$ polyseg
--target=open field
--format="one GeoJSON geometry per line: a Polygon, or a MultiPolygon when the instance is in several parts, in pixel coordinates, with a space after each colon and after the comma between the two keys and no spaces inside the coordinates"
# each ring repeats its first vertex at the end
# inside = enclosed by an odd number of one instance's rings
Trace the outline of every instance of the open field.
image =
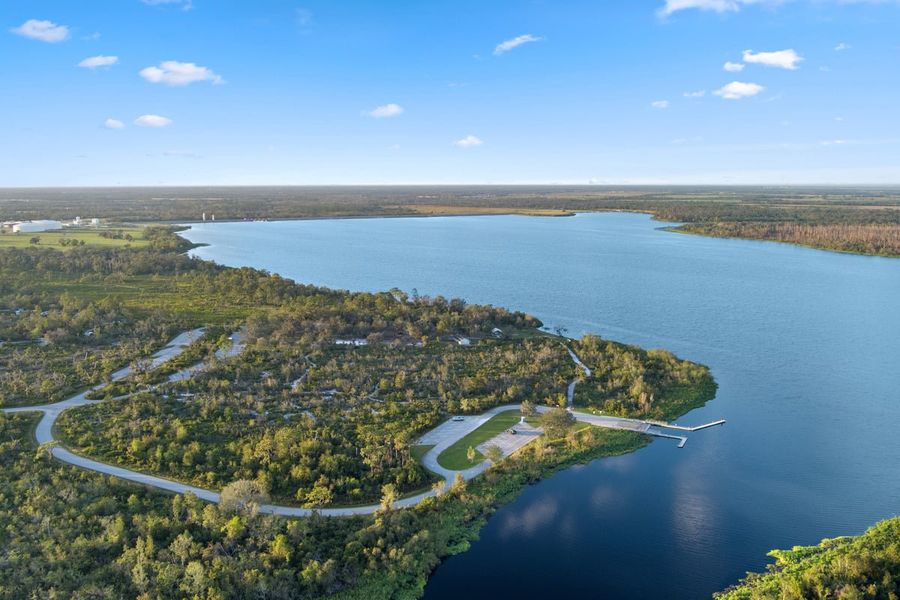
{"type": "Polygon", "coordinates": [[[143,227],[131,226],[96,229],[85,228],[50,231],[35,233],[6,233],[0,234],[0,249],[16,247],[22,248],[34,246],[68,250],[80,245],[102,247],[146,247],[150,242],[143,236],[143,227]],[[35,238],[39,239],[37,245],[31,241],[35,238]],[[102,234],[113,235],[117,237],[107,237],[102,234]],[[132,239],[125,238],[129,235],[132,239]]]}

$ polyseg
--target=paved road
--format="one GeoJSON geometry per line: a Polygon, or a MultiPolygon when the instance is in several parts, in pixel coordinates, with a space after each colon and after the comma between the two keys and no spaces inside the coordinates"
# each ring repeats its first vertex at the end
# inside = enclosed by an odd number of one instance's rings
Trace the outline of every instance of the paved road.
{"type": "MultiPolygon", "coordinates": [[[[458,471],[446,469],[438,464],[437,457],[455,442],[474,430],[499,413],[520,408],[519,404],[509,404],[493,408],[478,416],[467,416],[461,421],[449,420],[422,436],[418,444],[435,445],[421,459],[425,467],[444,478],[443,489],[459,474],[467,481],[484,472],[492,463],[487,459],[469,469],[458,471]]],[[[50,450],[55,458],[81,468],[175,493],[191,493],[207,501],[219,503],[219,493],[194,486],[104,463],[79,455],[61,446],[55,446],[50,450]]],[[[654,436],[678,439],[682,447],[687,437],[666,433],[667,428],[691,431],[723,423],[722,421],[691,428],[662,423],[591,414],[571,410],[577,420],[601,427],[628,430],[654,436]]],[[[87,394],[107,384],[102,384],[63,401],[48,405],[2,409],[5,413],[40,412],[44,414],[36,429],[35,436],[39,444],[53,442],[53,425],[60,414],[67,409],[99,402],[85,399],[87,394]]],[[[380,509],[378,504],[353,507],[312,509],[266,504],[260,507],[261,513],[293,517],[307,517],[315,512],[327,516],[345,516],[371,514],[380,509]]],[[[202,330],[194,330],[180,335],[153,356],[152,364],[155,368],[179,355],[202,334],[202,330]]],[[[435,489],[397,501],[394,507],[410,507],[438,493],[435,489]]],[[[220,358],[235,356],[243,349],[242,333],[233,334],[233,344],[220,358]]],[[[128,367],[113,374],[114,382],[126,377],[132,372],[128,367]]],[[[589,375],[591,371],[570,351],[574,361],[589,375]]],[[[549,411],[550,407],[540,406],[535,409],[542,414],[549,411]]],[[[574,381],[570,386],[570,399],[574,389],[574,381]]],[[[527,436],[530,441],[538,436],[527,436]]]]}
{"type": "MultiPolygon", "coordinates": [[[[245,344],[246,330],[243,328],[229,336],[230,343],[225,347],[217,349],[214,354],[218,360],[224,360],[238,355],[243,351],[245,344]]],[[[190,366],[170,375],[167,380],[171,383],[178,382],[186,380],[208,369],[211,366],[206,361],[190,366]]]]}
{"type": "Polygon", "coordinates": [[[572,359],[584,372],[587,377],[591,377],[592,373],[591,369],[584,364],[573,350],[566,345],[566,349],[572,359]]]}
{"type": "MultiPolygon", "coordinates": [[[[592,375],[591,369],[584,364],[570,347],[566,346],[567,351],[574,363],[584,371],[586,377],[590,378],[592,375]]],[[[570,382],[567,389],[567,408],[572,409],[574,405],[574,394],[576,386],[578,380],[577,379],[570,382]]]]}

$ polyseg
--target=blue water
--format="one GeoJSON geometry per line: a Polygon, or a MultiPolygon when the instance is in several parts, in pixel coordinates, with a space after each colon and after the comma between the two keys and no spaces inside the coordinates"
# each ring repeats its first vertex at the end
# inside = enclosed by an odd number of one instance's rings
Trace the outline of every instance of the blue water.
{"type": "Polygon", "coordinates": [[[365,219],[193,225],[186,238],[211,245],[193,253],[226,265],[259,267],[307,283],[372,292],[392,287],[521,309],[576,336],[588,332],[647,347],[663,347],[710,366],[720,386],[716,400],[680,419],[689,425],[727,417],[726,426],[692,434],[684,450],[661,440],[636,453],[572,468],[527,489],[518,499],[497,512],[469,551],[441,564],[427,587],[426,598],[497,598],[519,593],[526,597],[701,598],[738,580],[746,571],[764,568],[768,549],[819,542],[820,538],[859,533],[875,522],[900,512],[900,260],[844,255],[772,243],[704,238],[664,232],[645,214],[584,214],[569,218],[481,217],[365,219]]]}

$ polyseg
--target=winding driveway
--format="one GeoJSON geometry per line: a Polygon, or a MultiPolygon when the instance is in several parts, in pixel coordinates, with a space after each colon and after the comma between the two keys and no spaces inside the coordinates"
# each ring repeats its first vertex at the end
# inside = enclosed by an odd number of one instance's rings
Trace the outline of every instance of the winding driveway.
{"type": "MultiPolygon", "coordinates": [[[[478,416],[467,416],[461,421],[448,420],[423,436],[418,443],[433,446],[422,458],[425,467],[444,478],[443,489],[459,474],[465,480],[470,480],[487,470],[492,463],[487,459],[468,469],[457,471],[443,468],[436,459],[442,452],[499,413],[521,408],[517,403],[495,407],[478,416]]],[[[206,501],[218,503],[220,499],[219,493],[194,486],[97,461],[75,453],[64,447],[56,445],[51,448],[52,456],[74,466],[175,493],[191,493],[206,501]]],[[[724,424],[724,420],[695,427],[685,427],[664,423],[584,413],[570,410],[576,420],[607,428],[627,430],[659,437],[678,439],[681,448],[687,440],[685,436],[666,433],[666,430],[694,431],[715,425],[724,424]]],[[[108,384],[101,384],[55,404],[3,409],[4,413],[42,412],[43,416],[36,427],[35,438],[39,444],[54,443],[53,425],[62,412],[71,408],[102,402],[85,398],[92,391],[101,389],[108,384]]],[[[269,504],[260,506],[260,513],[291,517],[306,517],[316,513],[327,516],[346,516],[372,514],[380,509],[380,504],[351,507],[313,509],[269,504]]],[[[178,356],[203,333],[202,328],[180,334],[151,358],[150,368],[156,368],[178,356]]],[[[232,347],[215,353],[222,359],[238,355],[243,350],[242,331],[232,335],[232,347]]],[[[437,490],[431,490],[395,501],[394,507],[412,507],[428,497],[437,495],[437,490]]],[[[195,365],[170,376],[169,381],[177,381],[187,378],[203,369],[203,365],[195,365]]],[[[112,381],[118,381],[132,374],[130,366],[113,373],[112,381]]],[[[589,378],[591,372],[571,350],[567,348],[575,363],[583,369],[589,378]]],[[[569,385],[568,396],[570,407],[575,385],[574,381],[569,385]]],[[[542,413],[552,409],[540,405],[536,410],[542,413]]]]}

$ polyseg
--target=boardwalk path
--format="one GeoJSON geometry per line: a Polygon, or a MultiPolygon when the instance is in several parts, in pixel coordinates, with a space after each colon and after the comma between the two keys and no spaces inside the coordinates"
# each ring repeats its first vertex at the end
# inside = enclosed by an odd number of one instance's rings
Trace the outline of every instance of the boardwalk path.
{"type": "MultiPolygon", "coordinates": [[[[424,435],[418,443],[433,446],[424,456],[422,460],[425,467],[444,478],[445,488],[459,473],[466,481],[484,472],[491,464],[489,459],[461,472],[445,469],[438,464],[437,457],[455,442],[476,429],[499,413],[520,408],[517,403],[492,408],[481,415],[465,417],[463,421],[447,421],[424,435]]],[[[97,461],[77,454],[58,444],[50,449],[55,458],[78,467],[175,493],[191,493],[204,500],[219,503],[219,494],[213,491],[97,461]]],[[[725,420],[690,428],[664,423],[590,414],[572,410],[575,419],[600,427],[628,430],[655,436],[680,439],[679,447],[683,446],[687,438],[682,435],[674,435],[666,432],[670,430],[693,431],[715,425],[723,424],[725,420]]],[[[39,444],[54,442],[53,425],[60,414],[67,409],[100,402],[86,399],[87,394],[106,385],[102,384],[55,404],[4,409],[4,413],[43,412],[34,435],[39,444]]],[[[344,516],[370,514],[380,509],[379,504],[352,507],[312,509],[266,504],[259,508],[262,513],[292,517],[307,517],[315,512],[327,516],[344,516]]],[[[179,355],[204,332],[200,329],[180,334],[152,357],[151,367],[156,368],[179,355]]],[[[237,355],[243,348],[240,331],[232,336],[233,343],[229,349],[218,351],[217,356],[222,359],[237,355]]],[[[434,489],[420,494],[398,500],[394,507],[414,506],[424,499],[437,494],[434,489]]],[[[195,365],[170,376],[170,382],[185,379],[202,370],[203,365],[195,365]]],[[[124,379],[133,372],[129,367],[113,373],[113,381],[124,379]]],[[[590,376],[590,369],[583,365],[575,354],[567,348],[574,361],[590,376]]],[[[575,382],[569,385],[569,401],[571,405],[575,382]]],[[[539,412],[547,412],[549,407],[536,407],[539,412]]]]}

